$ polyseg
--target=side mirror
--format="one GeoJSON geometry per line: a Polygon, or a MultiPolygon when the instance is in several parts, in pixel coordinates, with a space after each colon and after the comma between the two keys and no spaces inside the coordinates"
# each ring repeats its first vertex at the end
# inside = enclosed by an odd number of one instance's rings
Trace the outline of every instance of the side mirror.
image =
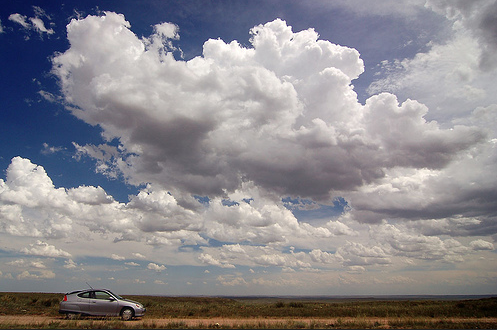
{"type": "Polygon", "coordinates": [[[117,300],[113,297],[109,297],[108,300],[110,301],[114,301],[117,300]]]}

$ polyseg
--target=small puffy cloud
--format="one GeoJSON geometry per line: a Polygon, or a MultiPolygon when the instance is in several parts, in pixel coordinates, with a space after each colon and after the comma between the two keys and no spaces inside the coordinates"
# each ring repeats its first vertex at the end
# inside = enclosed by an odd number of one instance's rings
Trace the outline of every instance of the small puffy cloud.
{"type": "Polygon", "coordinates": [[[172,39],[179,39],[179,33],[178,35],[179,28],[178,26],[172,23],[166,22],[160,24],[154,25],[154,30],[155,30],[157,34],[164,36],[165,38],[172,39]]]}
{"type": "Polygon", "coordinates": [[[69,260],[65,260],[65,263],[63,267],[67,269],[72,269],[77,268],[77,264],[71,259],[67,259],[69,260]]]}
{"type": "Polygon", "coordinates": [[[353,266],[349,266],[345,269],[347,269],[347,273],[356,274],[360,274],[365,272],[366,270],[366,268],[362,266],[354,265],[353,266]]]}
{"type": "Polygon", "coordinates": [[[494,245],[490,242],[480,239],[470,242],[470,247],[474,250],[494,250],[494,245]]]}
{"type": "Polygon", "coordinates": [[[34,269],[38,271],[40,269],[45,269],[47,268],[45,264],[41,260],[37,260],[31,261],[29,262],[24,259],[18,259],[5,263],[8,265],[13,266],[19,268],[23,268],[34,269]]]}
{"type": "Polygon", "coordinates": [[[0,179],[0,215],[2,219],[0,230],[13,235],[39,237],[62,237],[71,231],[72,221],[67,212],[75,211],[73,206],[67,198],[65,188],[55,188],[52,181],[48,176],[43,167],[32,164],[29,160],[18,157],[14,157],[7,170],[7,181],[0,179]]]}
{"type": "Polygon", "coordinates": [[[352,229],[341,221],[329,221],[326,225],[327,229],[328,227],[332,233],[337,236],[340,235],[354,236],[358,234],[358,232],[352,229]]]}
{"type": "Polygon", "coordinates": [[[150,263],[147,265],[147,269],[155,271],[159,273],[167,269],[164,265],[159,265],[154,263],[150,263]]]}
{"type": "Polygon", "coordinates": [[[45,143],[43,143],[43,148],[41,151],[42,154],[47,155],[54,154],[58,152],[64,151],[65,149],[64,147],[60,147],[50,146],[49,144],[45,143]]]}
{"type": "Polygon", "coordinates": [[[233,264],[225,263],[224,263],[221,261],[216,259],[211,255],[206,253],[202,253],[198,258],[201,263],[208,265],[216,266],[224,268],[236,268],[233,264]]]}
{"type": "Polygon", "coordinates": [[[54,103],[60,101],[60,97],[53,94],[47,91],[41,90],[37,92],[43,99],[51,103],[54,103]]]}
{"type": "Polygon", "coordinates": [[[146,256],[145,256],[140,253],[132,253],[133,256],[138,259],[146,259],[146,256]]]}
{"type": "Polygon", "coordinates": [[[388,265],[392,263],[390,257],[381,247],[377,246],[366,246],[360,243],[352,242],[347,242],[347,244],[339,248],[336,253],[336,258],[345,266],[361,266],[384,265],[388,265]]]}
{"type": "Polygon", "coordinates": [[[41,34],[44,33],[51,34],[55,33],[53,29],[48,29],[45,27],[45,23],[39,18],[35,17],[31,17],[30,20],[32,24],[34,29],[41,34]]]}
{"type": "Polygon", "coordinates": [[[316,262],[326,264],[331,264],[335,263],[340,260],[340,259],[335,256],[335,254],[323,251],[319,249],[313,249],[309,254],[309,255],[314,262],[316,262]]]}
{"type": "Polygon", "coordinates": [[[8,19],[11,21],[16,23],[20,25],[27,31],[33,30],[41,35],[45,34],[49,35],[54,34],[54,29],[45,27],[45,23],[42,18],[48,19],[50,22],[51,17],[45,13],[45,11],[41,8],[33,5],[33,9],[35,13],[34,17],[27,18],[27,16],[16,13],[11,14],[8,19]]]}
{"type": "Polygon", "coordinates": [[[11,14],[8,19],[13,22],[17,23],[24,27],[25,29],[29,29],[30,27],[29,23],[27,21],[27,17],[18,13],[13,13],[15,14],[11,14]]]}
{"type": "Polygon", "coordinates": [[[297,220],[293,214],[281,204],[275,204],[274,201],[266,200],[263,196],[255,197],[251,204],[242,202],[237,205],[229,206],[224,205],[222,198],[216,198],[211,201],[209,207],[204,214],[205,223],[204,225],[209,236],[221,241],[232,242],[248,241],[265,244],[270,243],[284,243],[294,236],[303,235],[313,229],[305,226],[300,226],[297,220]]]}
{"type": "Polygon", "coordinates": [[[123,257],[119,255],[115,254],[111,254],[111,259],[121,261],[125,260],[125,257],[123,257]]]}
{"type": "Polygon", "coordinates": [[[93,205],[111,204],[115,200],[113,200],[112,196],[107,195],[103,188],[99,187],[87,186],[80,186],[80,187],[67,190],[67,194],[70,199],[78,203],[93,205]]]}
{"type": "Polygon", "coordinates": [[[112,179],[117,179],[120,175],[118,167],[123,165],[122,160],[118,158],[120,153],[115,147],[107,145],[106,144],[97,146],[91,145],[86,145],[82,146],[74,142],[72,143],[76,149],[76,154],[72,157],[79,161],[84,155],[90,157],[96,161],[97,165],[95,169],[96,172],[104,175],[112,179]]]}
{"type": "Polygon", "coordinates": [[[26,265],[26,261],[23,259],[16,259],[18,260],[14,260],[6,263],[6,264],[18,267],[22,267],[26,265]]]}
{"type": "Polygon", "coordinates": [[[228,275],[219,275],[217,278],[221,285],[226,286],[246,286],[250,284],[244,279],[240,276],[228,275]]]}
{"type": "Polygon", "coordinates": [[[145,189],[141,190],[137,195],[132,197],[131,201],[127,204],[127,208],[139,211],[143,211],[142,216],[137,224],[141,230],[145,232],[161,231],[176,231],[186,229],[195,230],[201,227],[196,213],[181,206],[171,194],[164,190],[155,190],[149,184],[145,189]]]}
{"type": "Polygon", "coordinates": [[[68,252],[58,249],[54,246],[49,244],[46,242],[38,240],[33,244],[29,244],[30,247],[21,249],[20,252],[24,253],[28,255],[33,255],[49,257],[58,257],[69,258],[72,256],[68,252]]]}
{"type": "Polygon", "coordinates": [[[42,261],[38,260],[39,261],[32,261],[30,264],[31,267],[36,268],[46,268],[46,267],[42,261]]]}
{"type": "Polygon", "coordinates": [[[136,266],[140,266],[141,265],[135,262],[125,262],[125,265],[136,267],[136,266]]]}
{"type": "Polygon", "coordinates": [[[294,253],[292,248],[289,253],[285,253],[276,248],[267,246],[242,246],[239,244],[226,244],[218,248],[202,248],[207,253],[202,253],[199,257],[200,261],[205,264],[217,266],[224,268],[236,268],[233,264],[235,262],[240,265],[251,266],[263,266],[261,267],[275,266],[285,268],[309,268],[310,264],[304,260],[306,257],[304,252],[294,253]]]}
{"type": "Polygon", "coordinates": [[[459,262],[463,260],[463,257],[470,253],[470,249],[466,247],[456,240],[451,238],[444,240],[436,236],[425,236],[415,232],[411,232],[401,226],[396,226],[389,224],[383,224],[369,231],[371,235],[382,247],[381,249],[390,255],[400,256],[425,260],[442,260],[448,262],[459,262]]]}
{"type": "Polygon", "coordinates": [[[42,270],[38,271],[30,272],[26,270],[21,273],[15,277],[19,280],[30,279],[48,279],[55,278],[55,274],[53,271],[49,270],[42,270]]]}

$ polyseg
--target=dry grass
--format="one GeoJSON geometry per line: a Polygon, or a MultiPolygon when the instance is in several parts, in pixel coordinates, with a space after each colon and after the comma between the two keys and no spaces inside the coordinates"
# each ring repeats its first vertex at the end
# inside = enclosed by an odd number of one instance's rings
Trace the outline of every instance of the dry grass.
{"type": "Polygon", "coordinates": [[[383,319],[369,318],[308,319],[264,319],[260,318],[238,319],[215,318],[211,319],[147,319],[124,322],[116,318],[110,319],[102,319],[87,318],[79,320],[67,320],[60,318],[42,316],[32,317],[0,316],[0,328],[17,329],[45,329],[49,328],[68,329],[168,329],[358,329],[398,329],[402,328],[421,329],[495,329],[497,324],[497,318],[465,319],[409,318],[389,318],[383,319]]]}
{"type": "Polygon", "coordinates": [[[0,293],[0,328],[97,328],[101,329],[112,328],[176,328],[203,329],[207,328],[268,329],[294,329],[298,328],[307,329],[392,328],[442,328],[446,329],[477,328],[497,328],[497,298],[458,301],[450,300],[414,300],[410,301],[362,300],[353,301],[347,300],[251,299],[236,299],[205,297],[177,297],[131,296],[126,297],[143,303],[147,309],[147,315],[142,319],[129,322],[124,322],[117,318],[86,318],[75,320],[65,320],[58,313],[59,303],[64,294],[44,293],[0,293]]]}

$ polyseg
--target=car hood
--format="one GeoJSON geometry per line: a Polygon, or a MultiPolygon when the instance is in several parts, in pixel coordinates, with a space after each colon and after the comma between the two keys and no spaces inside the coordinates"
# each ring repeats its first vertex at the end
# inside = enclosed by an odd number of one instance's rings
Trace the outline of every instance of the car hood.
{"type": "Polygon", "coordinates": [[[122,299],[122,301],[128,302],[130,303],[137,304],[141,306],[143,306],[142,304],[136,301],[131,300],[127,299],[122,299]]]}

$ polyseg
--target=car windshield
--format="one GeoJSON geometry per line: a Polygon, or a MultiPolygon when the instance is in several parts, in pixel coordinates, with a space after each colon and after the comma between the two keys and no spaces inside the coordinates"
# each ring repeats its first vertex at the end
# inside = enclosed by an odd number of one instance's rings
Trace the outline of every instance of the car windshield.
{"type": "Polygon", "coordinates": [[[125,299],[120,296],[112,292],[111,291],[112,295],[115,295],[113,296],[119,300],[121,300],[125,299]]]}

